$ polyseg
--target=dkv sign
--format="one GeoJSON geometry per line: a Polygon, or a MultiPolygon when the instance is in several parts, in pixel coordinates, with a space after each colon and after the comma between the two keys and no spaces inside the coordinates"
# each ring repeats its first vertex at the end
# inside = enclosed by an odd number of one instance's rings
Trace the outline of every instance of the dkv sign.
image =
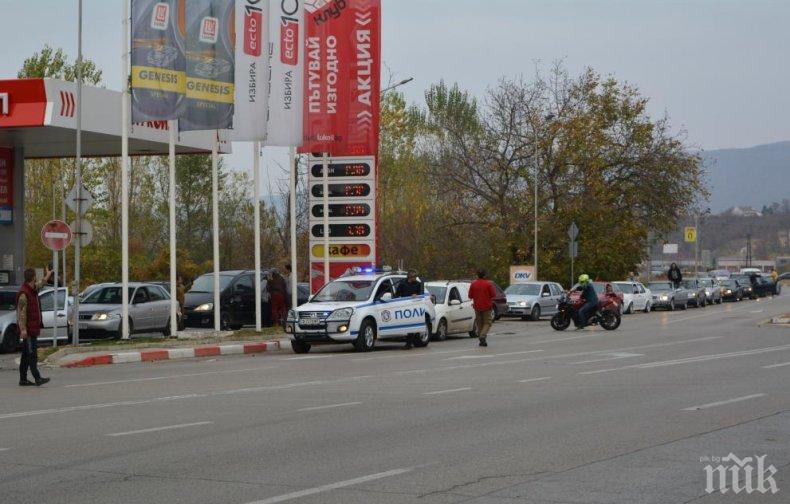
{"type": "Polygon", "coordinates": [[[511,266],[510,271],[510,284],[516,284],[529,282],[535,280],[534,275],[534,266],[518,266],[511,266]]]}

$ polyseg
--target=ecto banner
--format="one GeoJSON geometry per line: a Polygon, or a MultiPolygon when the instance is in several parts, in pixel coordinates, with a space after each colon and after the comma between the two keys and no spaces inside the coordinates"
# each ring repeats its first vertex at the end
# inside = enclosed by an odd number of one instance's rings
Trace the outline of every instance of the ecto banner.
{"type": "Polygon", "coordinates": [[[132,123],[141,123],[149,121],[175,119],[179,117],[186,90],[186,73],[184,14],[184,0],[131,0],[131,71],[132,123]]]}
{"type": "Polygon", "coordinates": [[[304,0],[270,0],[269,43],[270,76],[267,139],[264,145],[273,146],[298,146],[302,144],[303,127],[304,53],[304,0]]]}
{"type": "Polygon", "coordinates": [[[269,23],[270,17],[269,0],[236,0],[235,26],[236,38],[235,78],[236,88],[234,119],[233,123],[234,129],[233,139],[239,141],[262,141],[266,139],[269,84],[269,23]]]}
{"type": "Polygon", "coordinates": [[[235,22],[235,0],[188,0],[186,11],[186,96],[184,113],[179,119],[179,127],[180,131],[227,129],[231,127],[233,123],[235,92],[234,82],[235,76],[234,66],[235,54],[234,38],[235,22]]]}
{"type": "Polygon", "coordinates": [[[326,152],[333,156],[376,156],[378,149],[380,105],[381,0],[306,0],[305,80],[304,141],[301,152],[326,152]]]}

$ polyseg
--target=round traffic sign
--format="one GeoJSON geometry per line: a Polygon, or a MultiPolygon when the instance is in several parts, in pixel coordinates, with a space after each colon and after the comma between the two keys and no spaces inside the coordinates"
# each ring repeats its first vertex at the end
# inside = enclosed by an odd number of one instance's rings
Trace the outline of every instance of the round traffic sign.
{"type": "Polygon", "coordinates": [[[64,250],[70,244],[73,238],[73,234],[69,226],[64,222],[57,220],[53,220],[44,225],[41,232],[41,236],[42,242],[46,248],[56,251],[64,250]]]}

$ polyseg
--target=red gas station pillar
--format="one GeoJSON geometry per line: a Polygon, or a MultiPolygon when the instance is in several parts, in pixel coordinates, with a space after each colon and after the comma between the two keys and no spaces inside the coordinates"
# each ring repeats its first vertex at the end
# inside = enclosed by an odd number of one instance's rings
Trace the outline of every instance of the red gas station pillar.
{"type": "Polygon", "coordinates": [[[24,232],[25,228],[24,211],[24,153],[22,148],[16,148],[0,145],[0,285],[7,283],[13,285],[20,284],[25,266],[25,247],[24,232]]]}

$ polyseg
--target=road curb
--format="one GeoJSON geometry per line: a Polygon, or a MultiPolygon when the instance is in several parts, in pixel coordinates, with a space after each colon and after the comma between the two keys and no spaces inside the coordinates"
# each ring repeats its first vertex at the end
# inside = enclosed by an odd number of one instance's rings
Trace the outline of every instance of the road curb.
{"type": "Polygon", "coordinates": [[[148,349],[137,351],[110,352],[91,355],[78,360],[62,364],[60,367],[69,368],[74,368],[137,362],[150,362],[227,355],[240,355],[279,351],[281,346],[279,341],[199,346],[192,348],[148,349]]]}

